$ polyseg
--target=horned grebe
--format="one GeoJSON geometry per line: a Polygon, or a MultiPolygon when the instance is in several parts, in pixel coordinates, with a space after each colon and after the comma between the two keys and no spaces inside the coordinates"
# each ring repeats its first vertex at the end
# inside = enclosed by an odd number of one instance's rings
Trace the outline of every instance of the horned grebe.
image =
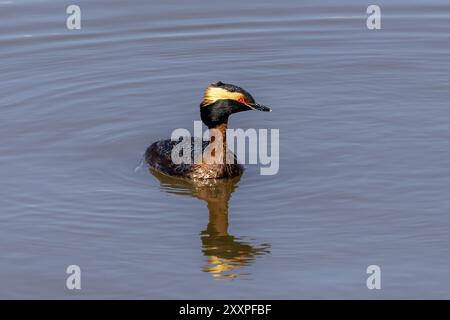
{"type": "Polygon", "coordinates": [[[238,163],[236,158],[227,147],[226,138],[226,132],[228,119],[231,114],[243,111],[254,110],[269,112],[272,110],[264,105],[256,103],[253,97],[245,90],[235,85],[223,83],[219,81],[208,86],[205,91],[200,107],[201,121],[209,128],[212,133],[209,141],[201,141],[197,144],[202,147],[202,152],[220,136],[222,142],[219,152],[214,151],[205,156],[206,151],[201,162],[194,163],[195,138],[191,138],[191,161],[187,163],[175,164],[172,160],[172,150],[182,139],[178,141],[173,141],[169,139],[155,142],[146,151],[145,158],[150,167],[167,175],[191,179],[211,179],[230,178],[238,176],[242,174],[244,169],[242,165],[238,163]],[[233,161],[226,161],[229,156],[233,161]]]}

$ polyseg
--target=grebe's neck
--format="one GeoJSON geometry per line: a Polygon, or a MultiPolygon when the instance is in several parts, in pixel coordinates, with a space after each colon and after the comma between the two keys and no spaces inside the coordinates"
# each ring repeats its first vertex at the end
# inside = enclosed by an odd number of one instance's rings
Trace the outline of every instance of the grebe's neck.
{"type": "Polygon", "coordinates": [[[226,138],[227,123],[226,122],[209,129],[210,131],[210,136],[209,141],[210,145],[214,145],[215,151],[210,154],[214,159],[214,163],[226,164],[227,149],[228,150],[226,138]]]}
{"type": "MultiPolygon", "coordinates": [[[[223,123],[209,129],[212,131],[217,134],[219,134],[222,136],[222,140],[226,145],[226,137],[227,123],[223,123]]],[[[215,141],[215,134],[211,134],[210,137],[210,143],[215,141]]]]}

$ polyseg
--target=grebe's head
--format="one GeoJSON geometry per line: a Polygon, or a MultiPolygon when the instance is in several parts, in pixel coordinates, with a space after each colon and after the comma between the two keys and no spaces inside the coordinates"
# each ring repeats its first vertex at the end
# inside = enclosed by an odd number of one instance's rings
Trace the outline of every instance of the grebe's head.
{"type": "Polygon", "coordinates": [[[200,106],[201,118],[204,124],[210,128],[213,128],[228,121],[228,118],[231,114],[243,111],[254,110],[268,112],[272,111],[269,107],[256,103],[253,97],[245,90],[237,86],[230,84],[219,82],[210,84],[206,89],[200,106]]]}

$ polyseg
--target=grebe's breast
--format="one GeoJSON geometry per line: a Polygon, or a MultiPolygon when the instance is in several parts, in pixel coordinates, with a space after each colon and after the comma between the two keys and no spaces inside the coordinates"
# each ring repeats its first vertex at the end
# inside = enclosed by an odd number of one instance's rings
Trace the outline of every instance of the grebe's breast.
{"type": "Polygon", "coordinates": [[[198,162],[195,157],[200,156],[210,143],[194,137],[188,138],[184,137],[177,141],[173,141],[169,139],[157,141],[148,148],[145,154],[145,158],[150,167],[167,175],[192,179],[215,179],[236,177],[242,174],[244,170],[243,166],[237,163],[237,159],[231,151],[227,150],[231,155],[232,159],[234,159],[234,163],[230,164],[210,164],[198,162]],[[172,161],[172,151],[176,145],[181,152],[180,157],[184,156],[181,150],[189,150],[189,148],[185,148],[184,143],[190,143],[190,153],[189,161],[176,164],[172,161]],[[201,146],[201,152],[195,150],[201,146]]]}

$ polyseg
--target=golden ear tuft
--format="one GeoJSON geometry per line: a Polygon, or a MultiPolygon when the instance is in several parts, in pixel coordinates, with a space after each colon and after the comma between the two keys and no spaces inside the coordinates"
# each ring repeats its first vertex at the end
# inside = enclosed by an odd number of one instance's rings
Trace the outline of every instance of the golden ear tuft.
{"type": "Polygon", "coordinates": [[[206,88],[203,99],[202,105],[208,105],[214,103],[219,100],[227,100],[245,101],[246,97],[241,93],[237,92],[232,92],[220,87],[223,83],[219,81],[219,82],[211,84],[211,85],[206,88]]]}

